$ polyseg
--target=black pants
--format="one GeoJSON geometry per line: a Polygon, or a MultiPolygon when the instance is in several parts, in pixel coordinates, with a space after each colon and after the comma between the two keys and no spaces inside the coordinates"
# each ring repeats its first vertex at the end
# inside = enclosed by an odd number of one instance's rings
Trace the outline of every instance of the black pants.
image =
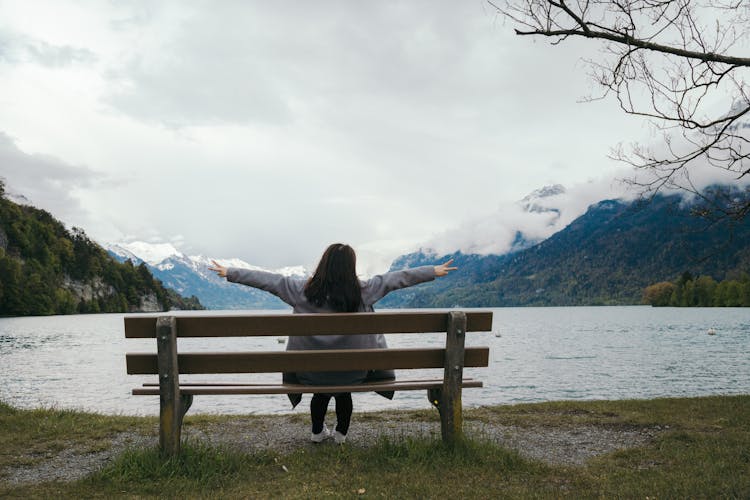
{"type": "Polygon", "coordinates": [[[315,393],[311,400],[310,406],[312,425],[312,432],[318,434],[323,430],[325,417],[330,399],[335,397],[336,405],[335,409],[337,420],[336,430],[345,435],[347,434],[351,419],[353,408],[351,393],[339,393],[333,394],[319,393],[315,393]]]}

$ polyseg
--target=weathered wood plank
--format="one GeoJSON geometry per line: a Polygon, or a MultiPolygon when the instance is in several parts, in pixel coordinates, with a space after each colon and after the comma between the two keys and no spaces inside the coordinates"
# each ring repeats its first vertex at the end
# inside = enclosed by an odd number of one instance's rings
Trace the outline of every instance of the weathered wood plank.
{"type": "MultiPolygon", "coordinates": [[[[278,336],[299,335],[324,335],[386,333],[412,333],[445,332],[447,328],[448,312],[423,312],[312,314],[249,315],[177,317],[178,335],[182,337],[278,336]]],[[[156,334],[156,317],[148,316],[129,316],[124,318],[126,338],[153,338],[156,334]]],[[[492,327],[492,312],[467,312],[467,331],[489,331],[492,327]]]]}
{"type": "MultiPolygon", "coordinates": [[[[191,382],[181,381],[180,388],[193,387],[251,387],[256,386],[260,387],[277,386],[290,386],[298,387],[294,384],[257,383],[229,382],[191,382]]],[[[421,382],[425,381],[430,382],[439,382],[442,384],[443,379],[432,379],[404,380],[387,380],[364,383],[367,385],[396,383],[407,382],[421,382]]],[[[142,387],[147,388],[158,388],[159,384],[147,382],[142,384],[142,387]]],[[[463,381],[473,381],[473,378],[468,377],[463,379],[463,381]]]]}
{"type": "MultiPolygon", "coordinates": [[[[398,349],[335,350],[291,351],[237,352],[215,352],[179,353],[177,360],[181,374],[233,373],[266,373],[308,371],[337,371],[383,369],[405,369],[442,368],[446,366],[445,348],[404,348],[398,349]]],[[[158,372],[157,356],[150,353],[128,353],[126,356],[127,374],[153,374],[158,372]]],[[[466,349],[462,364],[469,367],[487,367],[489,362],[489,347],[472,347],[466,349]]]]}
{"type": "MultiPolygon", "coordinates": [[[[326,393],[349,392],[395,391],[422,390],[442,387],[443,383],[443,379],[423,380],[401,381],[382,383],[370,383],[353,385],[319,386],[288,384],[229,385],[221,386],[184,384],[180,388],[182,394],[199,395],[238,395],[245,394],[249,395],[276,394],[313,393],[319,392],[326,393]]],[[[132,390],[132,395],[159,395],[158,387],[148,387],[136,388],[132,390]]],[[[484,386],[481,380],[465,379],[461,385],[465,388],[478,388],[484,386]]]]}

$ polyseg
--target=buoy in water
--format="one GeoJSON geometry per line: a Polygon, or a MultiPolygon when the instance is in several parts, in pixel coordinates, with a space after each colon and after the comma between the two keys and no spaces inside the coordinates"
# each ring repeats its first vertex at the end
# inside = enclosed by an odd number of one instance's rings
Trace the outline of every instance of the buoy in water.
{"type": "Polygon", "coordinates": [[[715,335],[716,333],[715,329],[713,328],[709,328],[707,332],[708,335],[715,335]]]}

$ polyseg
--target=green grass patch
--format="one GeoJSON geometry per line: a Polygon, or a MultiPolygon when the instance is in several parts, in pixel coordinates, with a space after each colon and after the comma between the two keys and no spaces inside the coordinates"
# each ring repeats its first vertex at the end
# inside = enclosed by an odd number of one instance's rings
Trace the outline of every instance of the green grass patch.
{"type": "Polygon", "coordinates": [[[72,487],[71,495],[101,494],[108,496],[124,492],[137,496],[195,497],[199,498],[222,497],[303,498],[357,496],[361,490],[382,497],[437,497],[448,481],[451,493],[462,497],[473,496],[479,492],[496,496],[515,484],[514,491],[525,491],[530,480],[538,487],[554,491],[545,485],[550,469],[542,464],[524,459],[516,452],[505,450],[492,444],[466,440],[448,448],[439,441],[424,439],[389,440],[381,438],[374,446],[366,448],[342,447],[329,444],[310,448],[306,447],[288,455],[257,454],[247,455],[222,447],[187,444],[179,458],[166,460],[161,458],[157,450],[128,451],[109,467],[72,487]],[[512,480],[496,481],[499,473],[512,480]],[[477,488],[476,481],[480,481],[490,488],[477,488]]]}
{"type": "Polygon", "coordinates": [[[580,471],[576,484],[577,490],[583,494],[602,497],[655,498],[750,498],[750,455],[748,448],[750,437],[747,433],[735,432],[703,433],[684,431],[667,432],[651,446],[625,450],[592,460],[586,468],[580,471]]]}
{"type": "Polygon", "coordinates": [[[166,460],[156,448],[129,450],[120,455],[116,461],[101,471],[80,482],[85,491],[93,491],[111,494],[126,491],[140,495],[151,495],[188,496],[196,494],[210,496],[222,491],[241,481],[258,480],[267,481],[269,474],[273,475],[274,458],[269,454],[245,454],[224,446],[209,446],[204,443],[183,443],[181,455],[166,460]]]}
{"type": "Polygon", "coordinates": [[[146,433],[156,425],[156,418],[147,419],[135,417],[122,417],[51,408],[21,410],[0,402],[0,468],[5,467],[31,464],[45,459],[49,456],[67,448],[75,447],[83,452],[95,452],[110,448],[110,439],[119,432],[138,429],[146,433]]]}
{"type": "MultiPolygon", "coordinates": [[[[582,466],[555,466],[525,458],[522,454],[476,438],[464,440],[449,448],[437,438],[383,438],[366,447],[328,443],[315,446],[302,443],[290,454],[244,453],[232,448],[187,441],[179,458],[163,459],[156,449],[128,449],[105,467],[82,480],[70,483],[45,483],[20,486],[0,485],[0,496],[24,498],[218,498],[347,498],[363,496],[382,498],[431,498],[435,497],[488,498],[750,498],[750,396],[683,398],[635,401],[563,402],[475,409],[466,411],[466,420],[479,420],[486,425],[533,426],[538,428],[613,427],[656,429],[653,439],[642,445],[595,457],[582,466]]],[[[113,417],[52,410],[18,410],[0,404],[0,444],[17,441],[8,435],[6,426],[13,423],[21,434],[41,440],[64,441],[72,436],[79,442],[103,440],[117,428],[152,429],[154,419],[113,417]],[[27,420],[24,425],[14,419],[27,420]]],[[[388,420],[424,417],[424,412],[382,412],[355,416],[358,425],[384,425],[388,420]]],[[[238,417],[195,416],[192,426],[215,425],[238,417]]]]}
{"type": "Polygon", "coordinates": [[[445,446],[438,439],[406,439],[400,440],[380,439],[373,447],[365,448],[326,446],[282,457],[289,472],[272,494],[292,498],[337,497],[353,497],[362,492],[379,498],[496,497],[527,491],[530,484],[540,491],[556,492],[555,480],[548,482],[549,477],[557,477],[552,469],[540,463],[522,458],[517,452],[504,449],[491,443],[471,440],[465,440],[452,447],[445,446]]]}
{"type": "Polygon", "coordinates": [[[591,401],[577,402],[568,401],[488,407],[465,410],[465,417],[485,422],[495,422],[499,420],[508,425],[517,425],[522,427],[543,426],[566,427],[584,425],[620,425],[646,427],[655,426],[667,426],[706,431],[713,429],[718,430],[729,427],[750,431],[750,396],[717,396],[713,397],[681,398],[667,398],[648,400],[591,401]]]}

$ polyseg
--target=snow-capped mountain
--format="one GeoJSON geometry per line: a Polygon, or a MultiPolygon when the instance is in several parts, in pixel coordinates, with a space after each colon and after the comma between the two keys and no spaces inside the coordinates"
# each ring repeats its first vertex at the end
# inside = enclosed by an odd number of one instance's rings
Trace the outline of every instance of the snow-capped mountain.
{"type": "MultiPolygon", "coordinates": [[[[540,244],[512,254],[500,255],[452,255],[459,270],[447,277],[415,287],[397,291],[387,296],[378,305],[382,307],[493,307],[518,306],[620,305],[641,303],[644,288],[651,284],[666,281],[676,282],[684,275],[700,276],[718,281],[735,279],[746,266],[750,244],[750,219],[711,221],[694,216],[692,210],[702,202],[687,200],[679,194],[664,195],[660,193],[645,204],[639,200],[607,199],[591,204],[585,212],[540,244]]],[[[734,186],[717,188],[725,191],[724,201],[730,199],[729,194],[740,191],[734,186]]]]}
{"type": "MultiPolygon", "coordinates": [[[[451,229],[427,242],[417,251],[399,257],[392,264],[391,269],[400,269],[433,262],[441,256],[459,254],[466,256],[475,255],[504,255],[518,252],[539,243],[564,227],[563,213],[569,194],[564,186],[555,184],[542,187],[533,191],[517,202],[504,204],[495,212],[483,217],[468,221],[458,228],[451,229]]],[[[571,219],[570,214],[565,219],[571,219]]]]}
{"type": "Polygon", "coordinates": [[[252,265],[240,259],[234,258],[215,258],[199,255],[189,256],[181,252],[169,243],[154,244],[138,241],[105,245],[108,252],[119,261],[131,260],[136,266],[144,262],[155,277],[163,282],[165,286],[173,289],[185,296],[195,295],[208,309],[273,309],[286,307],[280,300],[266,292],[227,282],[208,269],[212,259],[228,267],[236,267],[268,271],[290,276],[306,277],[307,273],[303,266],[287,267],[271,270],[252,265]]]}
{"type": "Polygon", "coordinates": [[[533,191],[517,203],[527,212],[532,213],[553,213],[560,214],[560,209],[554,206],[554,197],[565,195],[566,191],[565,187],[559,184],[555,184],[537,189],[533,191]]]}
{"type": "Polygon", "coordinates": [[[126,259],[130,259],[134,262],[145,262],[151,266],[157,266],[166,260],[173,256],[184,257],[184,254],[180,253],[171,243],[159,243],[155,244],[137,241],[126,243],[109,244],[106,247],[108,251],[126,259]]]}

